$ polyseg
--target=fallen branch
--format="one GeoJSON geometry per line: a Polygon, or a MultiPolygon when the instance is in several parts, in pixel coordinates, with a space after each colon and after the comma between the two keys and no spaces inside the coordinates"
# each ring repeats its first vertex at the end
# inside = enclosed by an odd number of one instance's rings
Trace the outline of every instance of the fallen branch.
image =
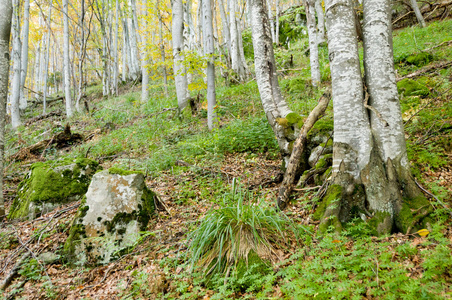
{"type": "Polygon", "coordinates": [[[452,210],[448,207],[433,194],[426,189],[417,182],[416,178],[414,179],[417,186],[426,194],[432,197],[433,198],[447,210],[449,211],[449,213],[451,216],[452,218],[452,210]]]}
{"type": "Polygon", "coordinates": [[[62,111],[60,110],[56,110],[58,111],[53,111],[49,113],[45,114],[42,114],[38,116],[32,118],[27,121],[26,121],[24,125],[27,126],[35,122],[45,119],[55,116],[60,116],[62,115],[62,111]]]}
{"type": "Polygon", "coordinates": [[[12,282],[12,281],[17,274],[25,260],[31,255],[30,252],[26,252],[15,265],[11,271],[8,274],[3,281],[0,286],[0,290],[5,290],[12,282]]]}
{"type": "Polygon", "coordinates": [[[279,190],[279,194],[277,200],[278,209],[282,210],[286,207],[288,199],[292,191],[295,182],[295,178],[299,168],[301,159],[304,151],[308,133],[312,128],[316,122],[324,113],[330,101],[331,95],[331,91],[327,90],[322,96],[319,100],[319,102],[315,108],[310,113],[301,129],[300,134],[294,144],[293,150],[291,155],[289,161],[284,177],[283,181],[279,190]]]}
{"type": "Polygon", "coordinates": [[[57,148],[62,148],[70,144],[81,142],[83,139],[82,135],[77,133],[72,134],[69,125],[66,125],[64,131],[54,135],[51,139],[47,139],[34,144],[28,147],[23,148],[14,154],[9,157],[10,160],[23,160],[37,157],[40,153],[40,151],[44,151],[49,145],[55,144],[57,148]]]}
{"type": "Polygon", "coordinates": [[[445,62],[429,66],[423,68],[417,71],[402,77],[397,78],[397,82],[398,82],[404,79],[411,79],[427,73],[430,73],[437,70],[444,69],[448,67],[452,66],[452,61],[449,61],[445,62]]]}

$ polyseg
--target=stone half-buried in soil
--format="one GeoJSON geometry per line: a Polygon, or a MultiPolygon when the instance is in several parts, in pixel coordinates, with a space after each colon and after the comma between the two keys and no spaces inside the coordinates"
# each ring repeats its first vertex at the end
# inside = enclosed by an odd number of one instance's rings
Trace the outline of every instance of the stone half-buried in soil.
{"type": "Polygon", "coordinates": [[[32,219],[39,215],[50,211],[63,204],[81,199],[86,192],[91,181],[92,176],[101,168],[97,162],[86,158],[81,158],[77,159],[67,159],[55,161],[39,162],[32,165],[31,170],[25,177],[18,187],[17,196],[13,202],[8,217],[9,219],[26,218],[32,219]]]}
{"type": "Polygon", "coordinates": [[[108,263],[132,248],[139,241],[140,233],[145,230],[155,210],[154,201],[155,194],[145,186],[144,174],[116,169],[111,169],[95,174],[84,199],[81,204],[71,227],[69,236],[63,248],[67,259],[73,263],[88,264],[104,264],[108,263]]]}

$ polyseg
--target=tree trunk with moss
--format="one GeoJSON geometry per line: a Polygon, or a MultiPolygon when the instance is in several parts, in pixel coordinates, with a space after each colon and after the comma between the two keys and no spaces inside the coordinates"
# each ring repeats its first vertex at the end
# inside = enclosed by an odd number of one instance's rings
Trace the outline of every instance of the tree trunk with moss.
{"type": "Polygon", "coordinates": [[[0,10],[3,16],[0,20],[0,221],[5,215],[5,210],[3,194],[3,172],[4,144],[5,138],[4,134],[5,128],[6,105],[8,92],[8,83],[10,59],[9,50],[9,44],[11,28],[12,8],[12,2],[8,0],[0,0],[0,10]]]}
{"type": "Polygon", "coordinates": [[[255,65],[256,79],[263,107],[269,122],[275,134],[283,157],[286,164],[288,163],[294,141],[298,132],[302,125],[302,118],[298,115],[290,110],[282,96],[280,89],[276,72],[276,68],[269,22],[264,0],[250,0],[251,26],[255,60],[255,65]]]}
{"type": "Polygon", "coordinates": [[[324,232],[331,224],[339,231],[342,224],[354,217],[360,217],[366,220],[377,234],[389,233],[395,230],[405,232],[419,228],[429,211],[429,203],[413,182],[407,155],[394,71],[392,45],[392,35],[389,0],[364,0],[364,61],[366,76],[366,86],[362,79],[360,67],[354,14],[351,1],[347,0],[326,0],[326,23],[328,31],[329,54],[331,70],[333,95],[334,121],[333,178],[318,214],[323,215],[319,229],[324,232]]]}

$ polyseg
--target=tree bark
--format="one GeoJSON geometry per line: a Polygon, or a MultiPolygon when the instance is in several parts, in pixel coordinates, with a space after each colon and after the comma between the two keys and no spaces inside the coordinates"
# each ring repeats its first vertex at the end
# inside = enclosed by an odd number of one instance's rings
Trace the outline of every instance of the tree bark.
{"type": "Polygon", "coordinates": [[[311,78],[312,84],[314,87],[318,87],[320,83],[320,70],[318,50],[318,39],[316,27],[315,14],[315,0],[304,0],[305,9],[307,20],[308,33],[310,52],[310,56],[311,78]]]}
{"type": "Polygon", "coordinates": [[[317,43],[319,44],[325,42],[326,38],[325,33],[325,26],[324,13],[322,5],[322,0],[315,0],[315,9],[317,16],[317,30],[318,36],[317,34],[318,39],[317,43]]]}
{"type": "Polygon", "coordinates": [[[165,97],[169,96],[168,92],[168,88],[167,71],[165,63],[166,62],[165,51],[165,42],[163,36],[163,24],[161,12],[160,7],[160,1],[157,1],[156,5],[156,9],[158,14],[159,24],[159,38],[161,55],[162,65],[162,72],[164,88],[165,97]]]}
{"type": "Polygon", "coordinates": [[[282,96],[279,86],[277,77],[269,22],[264,0],[251,0],[250,5],[252,36],[254,50],[256,79],[263,107],[270,125],[274,132],[285,163],[287,165],[292,149],[292,144],[295,139],[295,133],[299,130],[298,123],[301,119],[301,117],[293,113],[288,107],[282,96]],[[294,117],[291,121],[287,118],[289,114],[294,117]]]}
{"type": "Polygon", "coordinates": [[[63,47],[64,83],[65,94],[66,108],[66,114],[67,118],[71,118],[73,114],[72,101],[70,87],[70,69],[69,46],[69,35],[68,12],[68,0],[63,0],[63,16],[64,30],[63,37],[64,35],[63,47]]]}
{"type": "Polygon", "coordinates": [[[416,17],[418,21],[421,26],[422,27],[426,27],[426,24],[421,12],[419,8],[418,4],[416,0],[410,0],[410,3],[412,8],[415,13],[416,17]]]}
{"type": "Polygon", "coordinates": [[[226,15],[223,0],[218,0],[218,3],[221,17],[222,25],[222,31],[224,42],[226,43],[228,51],[228,56],[227,60],[230,61],[231,49],[231,45],[230,30],[227,16],[226,15]]]}
{"type": "Polygon", "coordinates": [[[29,32],[29,14],[30,0],[24,0],[24,12],[22,32],[23,32],[22,38],[21,61],[21,68],[20,89],[20,93],[19,108],[23,110],[27,107],[27,98],[24,93],[25,80],[26,80],[28,64],[28,54],[29,32]]]}
{"type": "Polygon", "coordinates": [[[421,193],[412,179],[406,152],[406,147],[398,98],[393,61],[391,24],[390,18],[391,4],[390,0],[364,0],[364,24],[363,29],[364,60],[367,88],[363,85],[361,75],[354,15],[351,0],[326,0],[326,23],[328,31],[329,54],[332,80],[334,120],[333,167],[332,183],[323,200],[323,216],[319,228],[322,233],[331,225],[340,230],[342,223],[359,216],[367,221],[376,234],[386,234],[395,229],[407,233],[415,229],[429,212],[429,202],[421,193]]]}
{"type": "Polygon", "coordinates": [[[214,51],[213,27],[212,20],[212,5],[211,0],[202,0],[203,10],[203,30],[204,34],[203,38],[204,44],[204,50],[205,54],[208,58],[207,67],[207,92],[208,114],[208,125],[209,131],[216,127],[218,122],[215,109],[216,103],[215,80],[214,51]]]}
{"type": "Polygon", "coordinates": [[[3,181],[4,159],[5,129],[6,106],[8,91],[8,83],[10,59],[9,48],[9,44],[11,28],[12,10],[12,2],[8,0],[0,0],[0,10],[2,13],[2,18],[0,18],[0,220],[3,219],[6,214],[4,203],[3,190],[3,181]]]}
{"type": "MultiPolygon", "coordinates": [[[[43,73],[44,71],[44,88],[42,92],[43,92],[43,111],[44,115],[46,113],[47,103],[47,97],[48,83],[47,85],[48,75],[49,56],[50,50],[50,34],[51,36],[50,29],[51,31],[50,24],[52,8],[52,5],[49,5],[49,9],[48,18],[49,19],[48,26],[49,26],[48,31],[49,31],[46,36],[46,47],[44,67],[43,73]]],[[[59,83],[54,82],[55,86],[59,83]]],[[[54,76],[55,78],[55,73],[54,76]]]]}
{"type": "Polygon", "coordinates": [[[187,106],[187,90],[188,90],[186,73],[185,68],[183,64],[184,57],[182,52],[184,44],[183,43],[183,30],[184,26],[183,21],[183,5],[182,0],[172,0],[172,37],[173,49],[174,71],[176,91],[178,102],[178,106],[181,111],[187,106]]]}
{"type": "Polygon", "coordinates": [[[19,9],[20,9],[18,0],[13,0],[13,9],[12,32],[13,45],[12,49],[13,69],[13,76],[11,84],[11,95],[10,99],[11,121],[12,128],[15,130],[21,125],[19,105],[20,91],[20,71],[21,57],[20,59],[21,51],[20,34],[19,25],[20,27],[19,9]]]}

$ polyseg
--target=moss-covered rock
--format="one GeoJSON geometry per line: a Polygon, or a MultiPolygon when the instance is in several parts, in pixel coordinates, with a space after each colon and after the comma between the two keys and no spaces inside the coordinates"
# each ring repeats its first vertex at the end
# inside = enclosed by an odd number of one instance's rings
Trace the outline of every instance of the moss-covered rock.
{"type": "Polygon", "coordinates": [[[65,257],[72,262],[79,262],[85,264],[104,264],[109,262],[130,249],[137,243],[140,237],[140,232],[146,230],[148,224],[155,211],[154,200],[155,194],[146,187],[144,176],[141,172],[127,171],[115,168],[95,174],[91,184],[72,224],[69,236],[64,247],[65,257]]]}
{"type": "Polygon", "coordinates": [[[323,219],[319,227],[319,232],[322,234],[327,231],[328,227],[332,226],[338,231],[340,231],[342,227],[341,223],[338,217],[340,209],[340,203],[342,196],[342,186],[334,184],[330,186],[325,196],[320,204],[314,214],[314,218],[317,220],[323,219]]]}
{"type": "Polygon", "coordinates": [[[50,211],[62,204],[80,199],[86,193],[92,177],[97,170],[101,168],[98,163],[92,160],[83,158],[78,159],[68,159],[57,161],[38,162],[32,165],[29,173],[19,185],[17,195],[11,207],[8,217],[11,219],[28,217],[33,218],[40,214],[50,211]]]}
{"type": "Polygon", "coordinates": [[[420,195],[414,198],[404,198],[403,201],[402,207],[395,219],[395,223],[399,230],[403,233],[412,233],[417,231],[417,230],[425,228],[430,219],[427,217],[432,211],[431,206],[427,198],[422,195],[420,195]]]}
{"type": "Polygon", "coordinates": [[[253,279],[257,276],[260,278],[268,274],[271,270],[271,263],[262,259],[255,251],[250,251],[248,255],[247,259],[240,259],[237,264],[236,271],[236,281],[239,289],[244,290],[248,289],[249,287],[253,285],[254,281],[253,279]]]}

